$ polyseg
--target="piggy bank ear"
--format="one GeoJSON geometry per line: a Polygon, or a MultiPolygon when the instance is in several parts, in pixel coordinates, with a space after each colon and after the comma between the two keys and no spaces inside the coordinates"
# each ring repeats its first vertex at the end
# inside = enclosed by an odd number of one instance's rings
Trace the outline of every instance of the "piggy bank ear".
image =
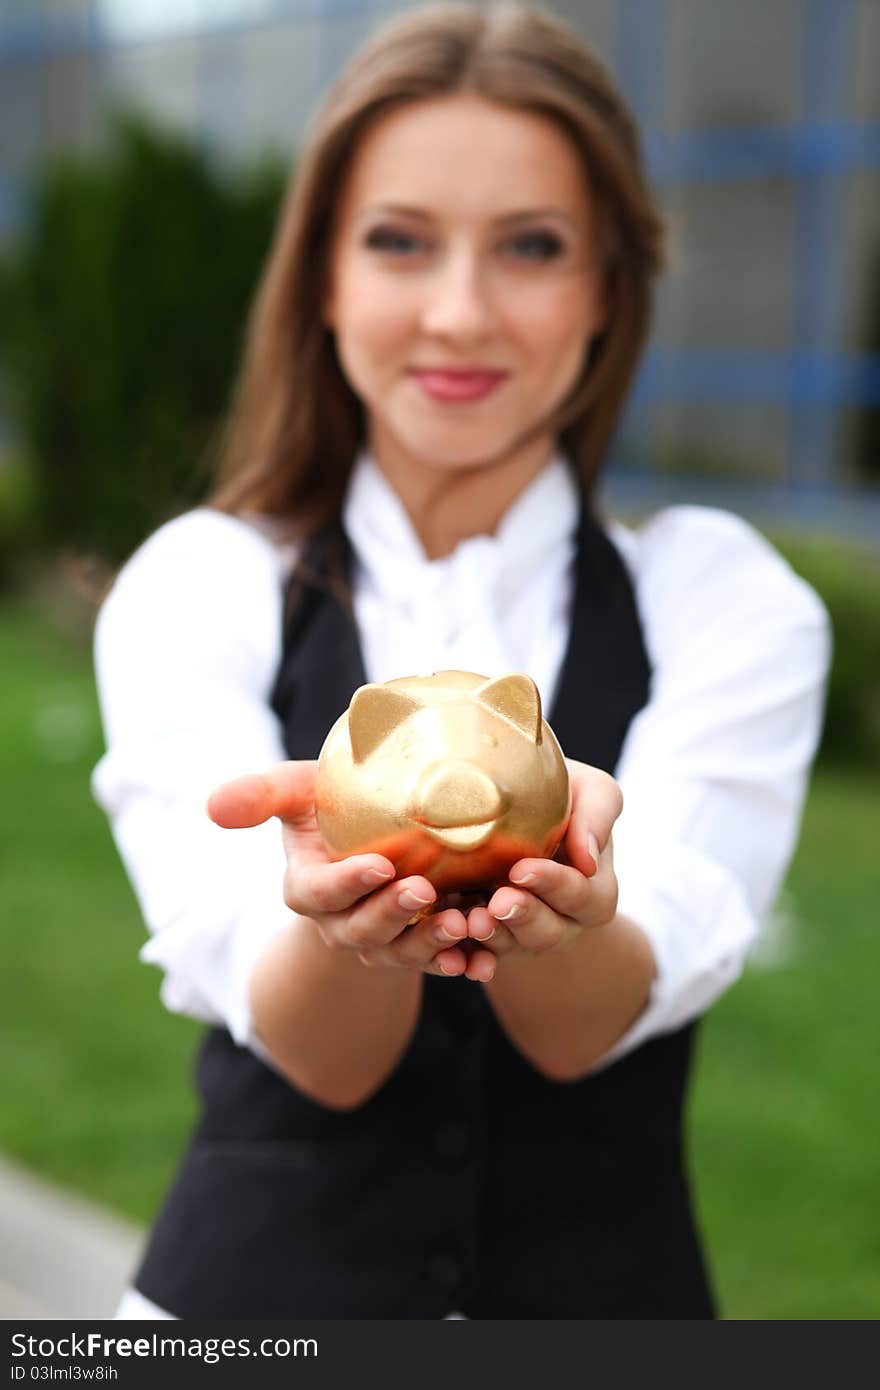
{"type": "Polygon", "coordinates": [[[536,744],[542,744],[542,714],[540,694],[532,678],[522,674],[514,674],[489,681],[475,692],[477,702],[513,723],[536,744]]]}
{"type": "Polygon", "coordinates": [[[361,762],[370,756],[376,747],[398,726],[420,708],[418,702],[406,695],[379,684],[369,684],[359,688],[353,697],[349,709],[349,730],[354,761],[361,762]]]}

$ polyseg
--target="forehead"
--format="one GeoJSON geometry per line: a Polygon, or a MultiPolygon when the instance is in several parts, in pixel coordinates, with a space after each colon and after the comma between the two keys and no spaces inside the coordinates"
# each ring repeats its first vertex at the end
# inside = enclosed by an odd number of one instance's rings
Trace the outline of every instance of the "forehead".
{"type": "Polygon", "coordinates": [[[371,203],[417,204],[439,213],[448,210],[475,213],[501,207],[513,210],[530,206],[556,206],[578,216],[586,211],[588,197],[584,169],[573,140],[549,117],[529,111],[508,108],[475,96],[459,95],[411,103],[379,117],[367,130],[354,152],[338,209],[343,216],[355,214],[371,203]]]}

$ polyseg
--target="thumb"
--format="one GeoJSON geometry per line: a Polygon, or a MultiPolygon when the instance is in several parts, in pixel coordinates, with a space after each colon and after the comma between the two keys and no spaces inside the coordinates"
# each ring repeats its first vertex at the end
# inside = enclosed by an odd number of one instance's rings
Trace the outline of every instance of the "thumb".
{"type": "Polygon", "coordinates": [[[206,808],[208,816],[218,825],[225,828],[241,828],[259,825],[274,816],[290,821],[313,810],[316,767],[316,761],[288,761],[262,774],[250,774],[222,784],[209,795],[206,808]]]}
{"type": "Polygon", "coordinates": [[[567,760],[572,783],[572,812],[564,843],[569,860],[582,872],[591,877],[598,867],[598,854],[604,850],[610,841],[612,827],[622,809],[623,800],[620,788],[614,778],[603,771],[572,760],[567,760]]]}

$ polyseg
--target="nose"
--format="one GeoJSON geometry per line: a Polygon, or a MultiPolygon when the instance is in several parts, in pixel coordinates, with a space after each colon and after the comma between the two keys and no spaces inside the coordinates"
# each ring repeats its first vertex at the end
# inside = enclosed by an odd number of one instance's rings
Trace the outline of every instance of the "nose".
{"type": "Polygon", "coordinates": [[[444,828],[471,826],[496,820],[504,809],[504,799],[494,781],[480,768],[464,760],[451,759],[428,767],[420,780],[416,798],[417,808],[414,818],[431,827],[444,828]]]}
{"type": "Polygon", "coordinates": [[[422,317],[422,329],[428,334],[469,341],[485,337],[495,329],[495,316],[484,269],[475,253],[463,249],[456,252],[451,252],[431,280],[430,288],[422,317]]]}
{"type": "Polygon", "coordinates": [[[505,809],[505,800],[495,783],[478,767],[463,760],[450,760],[427,769],[420,782],[417,795],[417,809],[413,819],[421,823],[427,833],[450,849],[464,852],[477,849],[489,839],[505,809]]]}

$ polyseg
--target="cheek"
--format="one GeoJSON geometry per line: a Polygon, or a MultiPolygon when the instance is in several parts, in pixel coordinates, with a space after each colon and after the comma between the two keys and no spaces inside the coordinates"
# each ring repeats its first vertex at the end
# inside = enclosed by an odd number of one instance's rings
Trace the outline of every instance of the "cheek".
{"type": "Polygon", "coordinates": [[[547,372],[555,375],[581,360],[588,341],[599,329],[595,295],[592,287],[584,288],[582,284],[574,285],[569,281],[561,281],[551,288],[545,287],[520,301],[516,317],[517,331],[524,343],[529,343],[546,368],[547,372]]]}
{"type": "Polygon", "coordinates": [[[339,347],[343,354],[360,358],[393,352],[396,346],[410,335],[416,314],[410,302],[411,296],[389,285],[387,279],[363,270],[353,269],[339,280],[336,306],[336,330],[339,347]]]}

